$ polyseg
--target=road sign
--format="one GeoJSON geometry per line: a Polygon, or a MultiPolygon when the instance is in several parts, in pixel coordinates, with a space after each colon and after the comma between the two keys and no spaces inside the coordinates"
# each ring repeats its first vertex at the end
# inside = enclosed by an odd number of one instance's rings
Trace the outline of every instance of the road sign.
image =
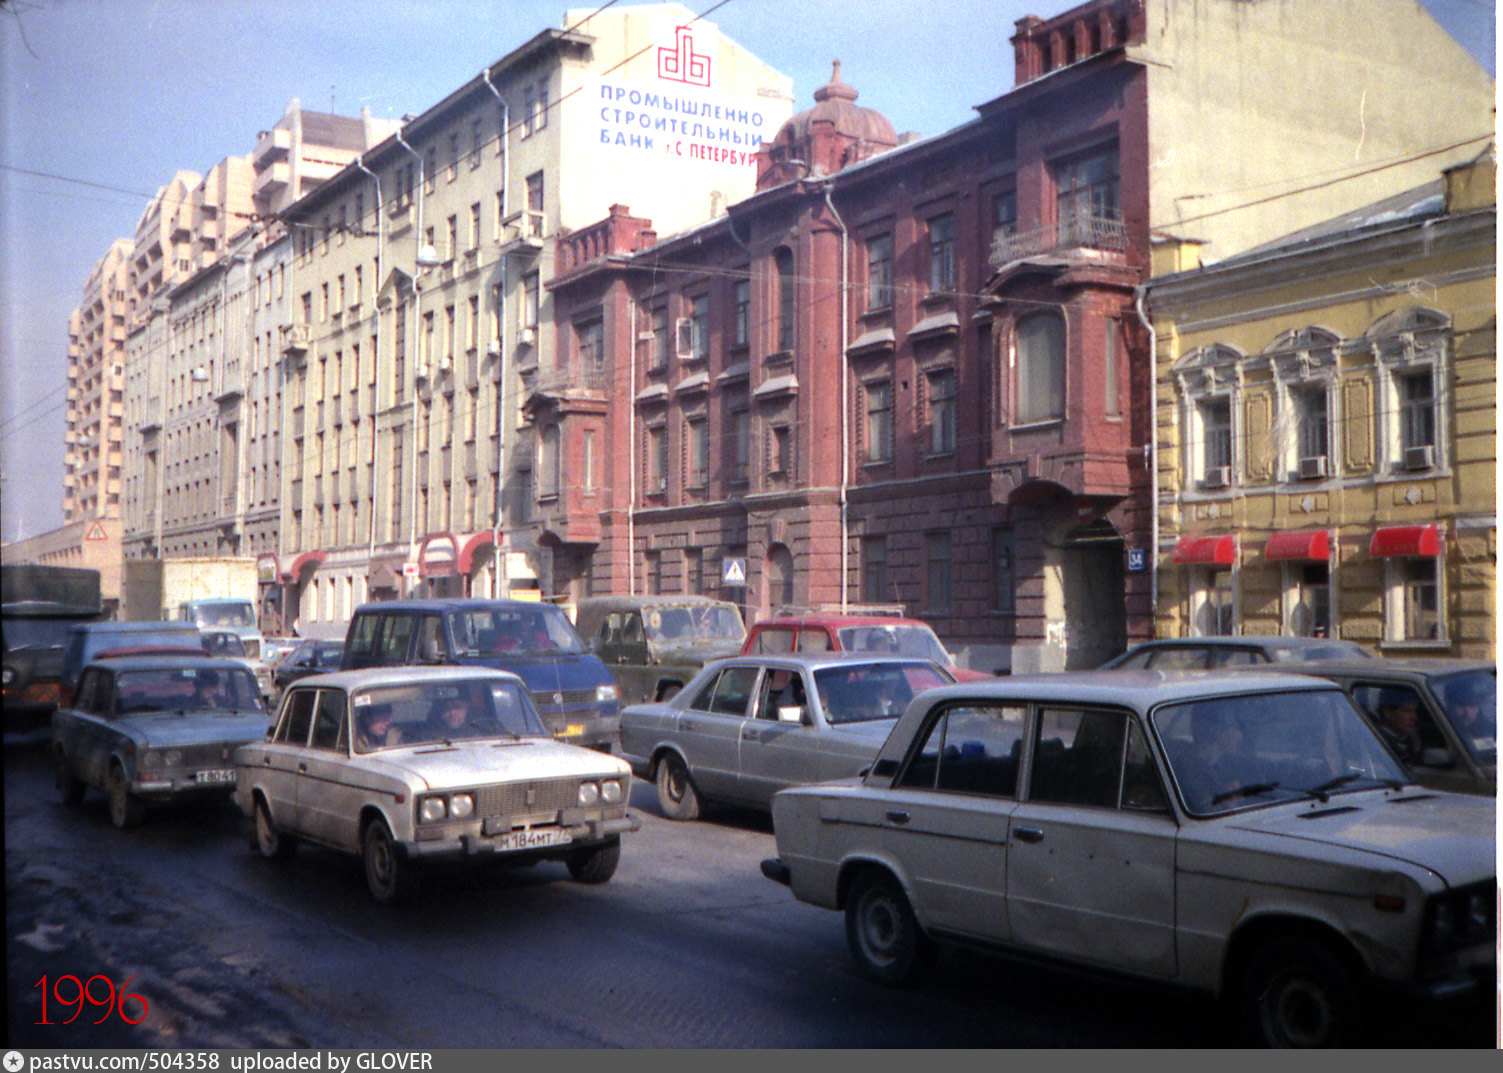
{"type": "Polygon", "coordinates": [[[95,521],[87,530],[85,536],[85,540],[92,541],[106,541],[108,538],[103,526],[99,523],[95,521]]]}
{"type": "Polygon", "coordinates": [[[726,558],[722,564],[722,583],[727,586],[744,587],[746,583],[746,562],[744,558],[726,558]]]}

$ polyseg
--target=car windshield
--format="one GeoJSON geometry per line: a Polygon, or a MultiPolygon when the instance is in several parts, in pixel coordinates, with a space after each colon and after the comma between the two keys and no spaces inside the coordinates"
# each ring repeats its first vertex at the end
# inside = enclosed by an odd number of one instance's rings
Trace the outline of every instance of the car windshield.
{"type": "Polygon", "coordinates": [[[238,603],[202,605],[196,607],[193,612],[193,620],[200,628],[227,627],[252,627],[256,625],[254,613],[250,602],[238,603]]]}
{"type": "Polygon", "coordinates": [[[583,653],[586,649],[561,609],[550,605],[540,604],[534,607],[482,607],[451,613],[450,623],[458,653],[466,655],[583,653]]]}
{"type": "Polygon", "coordinates": [[[890,653],[932,660],[946,666],[951,665],[953,661],[931,629],[923,625],[904,624],[900,625],[870,625],[843,627],[836,631],[842,650],[847,652],[890,653]]]}
{"type": "Polygon", "coordinates": [[[1474,760],[1480,764],[1496,764],[1496,671],[1479,669],[1436,679],[1432,684],[1447,719],[1474,760]]]}
{"type": "Polygon", "coordinates": [[[662,607],[645,610],[643,617],[647,632],[652,641],[662,644],[684,643],[709,640],[739,642],[745,637],[745,629],[738,613],[733,608],[716,606],[693,606],[689,607],[662,607]]]}
{"type": "Polygon", "coordinates": [[[114,712],[119,716],[155,711],[208,711],[245,712],[262,710],[259,689],[252,674],[246,669],[237,667],[219,668],[200,667],[196,668],[156,668],[120,672],[116,682],[114,712]]]}
{"type": "Polygon", "coordinates": [[[1275,663],[1374,658],[1371,653],[1360,645],[1349,641],[1334,640],[1321,644],[1299,645],[1269,645],[1267,650],[1271,661],[1275,663]]]}
{"type": "Polygon", "coordinates": [[[319,644],[314,651],[314,666],[321,670],[337,670],[341,663],[343,647],[342,643],[319,644]]]}
{"type": "Polygon", "coordinates": [[[1152,724],[1189,812],[1199,815],[1212,815],[1308,797],[1324,798],[1332,793],[1407,783],[1409,779],[1344,693],[1334,689],[1221,697],[1163,705],[1152,714],[1152,724]]]}
{"type": "Polygon", "coordinates": [[[832,666],[815,670],[814,679],[826,721],[832,725],[896,718],[917,692],[950,683],[951,679],[931,663],[863,663],[848,667],[832,666]]]}
{"type": "Polygon", "coordinates": [[[352,698],[355,752],[362,753],[415,745],[446,744],[461,740],[514,739],[521,737],[548,736],[524,686],[518,682],[486,679],[469,681],[446,679],[358,690],[352,698]]]}
{"type": "Polygon", "coordinates": [[[60,648],[65,644],[70,629],[77,623],[69,619],[19,618],[4,619],[4,640],[5,650],[60,648]]]}

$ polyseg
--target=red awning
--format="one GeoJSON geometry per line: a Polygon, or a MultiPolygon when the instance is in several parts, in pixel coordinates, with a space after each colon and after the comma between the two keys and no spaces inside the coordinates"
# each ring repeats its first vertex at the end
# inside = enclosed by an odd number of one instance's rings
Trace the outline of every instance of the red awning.
{"type": "Polygon", "coordinates": [[[1402,556],[1427,557],[1437,557],[1440,552],[1439,528],[1435,523],[1424,526],[1400,526],[1379,528],[1374,532],[1370,546],[1370,555],[1375,558],[1402,556]]]}
{"type": "Polygon", "coordinates": [[[321,564],[325,561],[326,553],[320,550],[304,552],[296,557],[282,574],[282,581],[295,583],[300,580],[304,568],[310,564],[316,565],[321,564]]]}
{"type": "Polygon", "coordinates": [[[1234,564],[1236,559],[1236,537],[1229,534],[1221,536],[1191,537],[1182,538],[1176,545],[1173,555],[1173,561],[1180,564],[1229,566],[1234,564]]]}
{"type": "Polygon", "coordinates": [[[457,560],[457,572],[462,575],[472,574],[474,557],[479,550],[492,544],[494,535],[492,531],[482,531],[471,537],[460,550],[457,560]]]}
{"type": "Polygon", "coordinates": [[[1305,530],[1273,533],[1265,547],[1265,558],[1270,561],[1285,560],[1316,562],[1329,562],[1329,533],[1325,530],[1305,530]]]}

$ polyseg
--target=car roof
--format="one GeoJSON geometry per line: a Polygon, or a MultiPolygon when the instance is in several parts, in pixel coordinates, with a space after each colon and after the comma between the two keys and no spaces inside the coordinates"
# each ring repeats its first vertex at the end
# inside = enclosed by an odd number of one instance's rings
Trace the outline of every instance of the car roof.
{"type": "Polygon", "coordinates": [[[353,614],[390,612],[395,611],[439,611],[494,607],[510,609],[552,607],[557,606],[543,601],[478,598],[433,598],[369,602],[357,606],[353,614]]]}
{"type": "Polygon", "coordinates": [[[734,603],[702,595],[694,594],[668,595],[656,594],[654,595],[628,596],[615,595],[586,597],[578,601],[578,608],[634,609],[638,608],[704,606],[720,606],[737,607],[734,603]]]}
{"type": "Polygon", "coordinates": [[[466,665],[462,666],[396,666],[332,672],[300,678],[291,688],[304,688],[312,686],[350,690],[435,681],[471,681],[479,679],[494,679],[522,684],[522,679],[513,673],[487,667],[466,665]]]}
{"type": "Polygon", "coordinates": [[[241,658],[190,654],[186,652],[180,655],[124,655],[99,658],[90,661],[86,666],[96,666],[118,672],[128,670],[221,669],[229,667],[248,669],[247,661],[241,658]]]}
{"type": "Polygon", "coordinates": [[[1102,670],[992,677],[943,687],[935,691],[945,697],[1051,701],[1129,706],[1144,712],[1160,703],[1298,689],[1335,689],[1335,683],[1316,675],[1258,669],[1254,670],[1102,670]]]}
{"type": "Polygon", "coordinates": [[[919,626],[932,630],[928,623],[921,620],[885,615],[845,615],[837,613],[814,613],[782,616],[762,620],[754,624],[753,629],[760,627],[825,626],[836,628],[858,626],[919,626]]]}
{"type": "Polygon", "coordinates": [[[1385,657],[1372,659],[1321,660],[1296,664],[1277,664],[1273,666],[1318,676],[1360,677],[1374,679],[1395,678],[1412,679],[1443,676],[1470,671],[1495,672],[1496,664],[1490,660],[1447,657],[1385,657]]]}
{"type": "Polygon", "coordinates": [[[197,635],[200,631],[194,624],[180,621],[111,621],[103,622],[82,623],[72,626],[71,630],[91,635],[98,634],[124,634],[154,632],[190,633],[197,635]]]}
{"type": "Polygon", "coordinates": [[[853,654],[837,653],[810,654],[790,653],[755,653],[723,657],[705,664],[706,668],[748,664],[761,665],[775,664],[780,666],[795,665],[805,667],[812,671],[828,667],[836,667],[848,669],[867,665],[900,663],[934,666],[949,674],[950,669],[925,658],[897,653],[879,654],[853,654]]]}

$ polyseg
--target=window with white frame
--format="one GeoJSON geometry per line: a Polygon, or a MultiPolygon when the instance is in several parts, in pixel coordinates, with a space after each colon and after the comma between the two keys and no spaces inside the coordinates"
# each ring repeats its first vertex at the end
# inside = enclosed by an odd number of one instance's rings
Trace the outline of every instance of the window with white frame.
{"type": "Polygon", "coordinates": [[[1046,312],[1028,316],[1019,321],[1016,330],[1016,396],[1014,402],[1014,421],[1019,425],[1061,419],[1064,413],[1065,332],[1063,319],[1058,313],[1046,312]]]}
{"type": "Polygon", "coordinates": [[[1386,584],[1385,603],[1386,639],[1390,641],[1444,641],[1443,621],[1439,613],[1441,590],[1440,558],[1427,556],[1398,556],[1385,561],[1386,584]]]}
{"type": "Polygon", "coordinates": [[[708,294],[698,294],[689,299],[689,315],[687,319],[687,338],[683,339],[685,360],[700,361],[708,359],[710,334],[709,313],[710,300],[708,294]]]}
{"type": "Polygon", "coordinates": [[[892,304],[892,275],[893,241],[890,232],[873,236],[867,241],[868,267],[867,310],[885,309],[892,304]]]}
{"type": "Polygon", "coordinates": [[[1379,319],[1367,333],[1380,373],[1381,394],[1379,402],[1382,454],[1389,472],[1426,471],[1444,464],[1443,408],[1439,396],[1448,355],[1450,322],[1443,314],[1427,309],[1406,309],[1379,319]]]}
{"type": "Polygon", "coordinates": [[[1220,343],[1191,351],[1175,363],[1172,371],[1181,399],[1180,420],[1183,431],[1182,466],[1188,488],[1219,489],[1231,483],[1234,477],[1232,449],[1235,440],[1233,394],[1244,354],[1220,343]]]}
{"type": "Polygon", "coordinates": [[[1232,419],[1230,397],[1220,396],[1203,400],[1196,407],[1199,429],[1200,457],[1200,484],[1202,488],[1211,489],[1225,487],[1231,480],[1232,419]]]}

